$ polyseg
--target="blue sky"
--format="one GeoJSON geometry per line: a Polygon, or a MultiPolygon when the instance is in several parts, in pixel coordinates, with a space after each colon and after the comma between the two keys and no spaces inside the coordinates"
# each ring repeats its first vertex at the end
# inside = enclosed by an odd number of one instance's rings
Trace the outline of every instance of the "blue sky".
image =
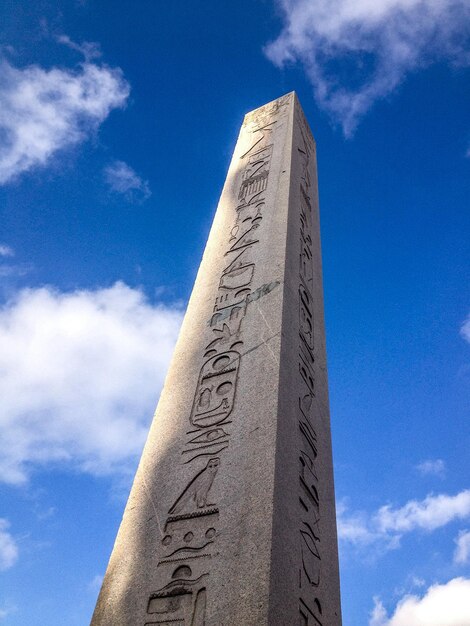
{"type": "Polygon", "coordinates": [[[469,206],[470,136],[470,9],[466,0],[262,0],[161,2],[13,1],[0,7],[0,307],[0,625],[83,625],[89,622],[139,456],[164,377],[244,113],[295,88],[317,140],[328,355],[340,551],[344,626],[469,626],[470,579],[469,383],[470,379],[469,206]]]}

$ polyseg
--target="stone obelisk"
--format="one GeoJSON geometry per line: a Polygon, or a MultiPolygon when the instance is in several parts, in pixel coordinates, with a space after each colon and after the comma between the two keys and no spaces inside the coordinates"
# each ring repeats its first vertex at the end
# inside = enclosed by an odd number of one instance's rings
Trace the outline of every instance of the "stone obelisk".
{"type": "Polygon", "coordinates": [[[291,93],[247,114],[243,123],[166,381],[123,517],[93,618],[92,626],[339,626],[341,622],[336,528],[327,382],[315,144],[295,93],[291,93]]]}

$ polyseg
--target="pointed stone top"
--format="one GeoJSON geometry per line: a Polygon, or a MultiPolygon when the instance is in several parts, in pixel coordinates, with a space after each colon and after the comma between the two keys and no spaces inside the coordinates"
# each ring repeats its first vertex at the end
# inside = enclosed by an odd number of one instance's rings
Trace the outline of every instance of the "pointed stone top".
{"type": "Polygon", "coordinates": [[[284,95],[261,106],[247,113],[244,118],[243,126],[253,123],[263,122],[263,117],[267,120],[278,112],[284,107],[291,106],[296,107],[301,117],[303,126],[307,133],[314,142],[312,131],[307,121],[296,92],[294,90],[284,95]]]}
{"type": "Polygon", "coordinates": [[[295,93],[296,92],[292,91],[255,109],[251,111],[246,114],[244,120],[244,124],[251,122],[255,118],[257,118],[261,115],[265,115],[274,113],[282,107],[287,105],[294,101],[295,93]]]}

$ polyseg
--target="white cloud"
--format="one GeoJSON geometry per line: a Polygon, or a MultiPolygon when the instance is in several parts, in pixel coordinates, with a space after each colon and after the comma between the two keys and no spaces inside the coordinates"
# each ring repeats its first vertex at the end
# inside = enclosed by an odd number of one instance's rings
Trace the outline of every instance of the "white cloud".
{"type": "Polygon", "coordinates": [[[55,153],[62,149],[82,141],[102,123],[113,109],[124,105],[129,94],[129,85],[124,79],[120,69],[85,62],[76,70],[54,68],[47,70],[35,65],[19,69],[5,61],[0,62],[0,184],[5,184],[24,172],[36,166],[45,165],[55,153]]]}
{"type": "Polygon", "coordinates": [[[18,547],[15,540],[9,531],[10,523],[5,518],[0,518],[0,570],[5,570],[13,566],[16,562],[18,558],[18,547]]]}
{"type": "Polygon", "coordinates": [[[106,167],[104,171],[105,179],[112,191],[125,195],[129,200],[144,201],[150,197],[151,193],[148,182],[141,179],[133,169],[129,165],[122,161],[115,161],[106,167]]]}
{"type": "Polygon", "coordinates": [[[444,461],[441,459],[437,459],[435,460],[428,460],[424,461],[416,466],[417,471],[423,475],[432,475],[440,477],[444,477],[446,469],[444,461]]]}
{"type": "Polygon", "coordinates": [[[468,626],[470,622],[470,579],[456,578],[445,584],[438,584],[430,586],[425,595],[421,597],[414,595],[407,595],[398,603],[392,616],[388,618],[384,606],[378,598],[374,598],[375,605],[370,617],[369,626],[468,626]]]}
{"type": "Polygon", "coordinates": [[[5,244],[0,244],[0,257],[10,257],[14,256],[14,250],[9,246],[5,244]]]}
{"type": "Polygon", "coordinates": [[[470,560],[470,530],[462,530],[455,541],[456,545],[456,549],[454,553],[454,563],[459,564],[467,564],[470,560]]]}
{"type": "Polygon", "coordinates": [[[140,452],[174,345],[182,316],[181,310],[161,305],[151,305],[140,290],[117,283],[112,288],[62,293],[47,288],[23,290],[0,310],[0,396],[3,402],[0,417],[0,480],[14,484],[26,481],[32,467],[52,463],[65,463],[94,474],[125,471],[128,467],[127,462],[140,452]]]}
{"type": "Polygon", "coordinates": [[[386,505],[380,508],[375,517],[375,523],[381,533],[397,533],[402,534],[417,529],[431,531],[446,525],[454,520],[470,518],[470,490],[464,490],[453,497],[445,494],[435,495],[429,495],[421,501],[411,500],[401,508],[395,509],[390,505],[386,505]]]}
{"type": "Polygon", "coordinates": [[[470,518],[470,490],[464,490],[454,496],[444,494],[434,495],[429,495],[421,501],[411,500],[401,507],[397,508],[387,505],[380,507],[375,513],[368,515],[363,512],[348,513],[343,503],[338,504],[338,514],[337,519],[339,539],[344,543],[362,547],[374,545],[378,551],[390,550],[399,547],[401,537],[405,534],[418,530],[429,532],[445,526],[451,522],[470,518]]]}
{"type": "Polygon", "coordinates": [[[313,86],[317,103],[343,126],[344,134],[351,135],[360,119],[376,101],[392,93],[410,72],[442,58],[464,66],[470,63],[470,52],[465,47],[465,37],[470,29],[470,4],[465,0],[277,0],[283,17],[283,30],[277,39],[266,46],[265,51],[269,59],[279,66],[298,61],[302,63],[313,86]]]}

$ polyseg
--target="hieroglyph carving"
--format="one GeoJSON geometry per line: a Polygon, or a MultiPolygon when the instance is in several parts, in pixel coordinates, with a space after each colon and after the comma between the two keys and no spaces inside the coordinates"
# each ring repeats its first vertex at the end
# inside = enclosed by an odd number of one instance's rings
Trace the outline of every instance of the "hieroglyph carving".
{"type": "Polygon", "coordinates": [[[182,494],[178,498],[174,504],[169,510],[169,514],[173,514],[188,513],[194,510],[195,506],[199,509],[212,505],[207,505],[207,498],[219,466],[220,458],[211,458],[206,467],[196,475],[186,487],[182,494]]]}
{"type": "Polygon", "coordinates": [[[223,470],[223,452],[230,445],[230,431],[244,344],[242,323],[248,311],[250,303],[269,293],[278,285],[278,281],[253,288],[256,271],[254,250],[259,243],[266,203],[265,199],[273,150],[273,133],[282,122],[282,113],[289,100],[289,95],[245,117],[244,127],[250,138],[250,146],[241,156],[242,167],[241,180],[234,209],[235,218],[229,230],[224,265],[214,299],[212,316],[203,332],[208,334],[189,420],[188,438],[182,451],[182,464],[187,465],[198,464],[199,468],[187,485],[180,489],[179,495],[169,509],[159,551],[162,556],[158,565],[168,583],[150,596],[147,609],[149,617],[148,626],[156,624],[179,624],[187,626],[203,626],[207,589],[209,581],[209,564],[214,555],[219,511],[216,505],[208,502],[216,473],[223,470]]]}
{"type": "Polygon", "coordinates": [[[172,626],[176,624],[192,626],[204,626],[204,620],[206,597],[205,581],[207,574],[203,574],[195,579],[191,579],[192,572],[189,566],[183,565],[176,569],[170,582],[161,589],[151,595],[148,601],[147,612],[151,621],[147,621],[145,626],[164,625],[172,626]]]}
{"type": "Polygon", "coordinates": [[[208,359],[203,365],[200,372],[197,389],[194,400],[190,421],[193,426],[200,428],[212,427],[226,422],[233,408],[240,356],[238,352],[232,350],[217,354],[208,359]]]}
{"type": "Polygon", "coordinates": [[[311,183],[309,172],[310,159],[315,147],[308,131],[299,106],[296,117],[301,138],[300,144],[297,148],[300,162],[299,217],[299,285],[298,289],[299,325],[298,363],[299,371],[299,394],[296,407],[298,425],[299,457],[299,541],[300,545],[299,578],[299,610],[301,626],[324,626],[322,619],[322,607],[320,595],[321,569],[320,503],[316,465],[318,453],[317,436],[314,426],[312,408],[315,394],[313,281],[314,275],[312,233],[312,207],[309,194],[311,183]]]}

